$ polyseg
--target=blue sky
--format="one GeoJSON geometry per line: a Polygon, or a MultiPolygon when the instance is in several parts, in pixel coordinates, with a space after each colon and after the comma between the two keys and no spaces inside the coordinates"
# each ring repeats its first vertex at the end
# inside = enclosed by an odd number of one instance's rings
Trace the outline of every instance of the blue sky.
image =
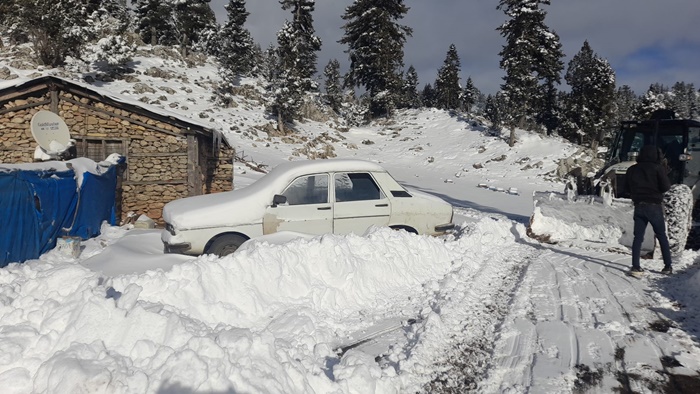
{"type": "MultiPolygon", "coordinates": [[[[700,88],[700,7],[699,0],[553,0],[551,6],[546,6],[548,26],[559,34],[566,55],[565,64],[579,51],[585,39],[599,56],[608,60],[616,71],[618,87],[626,83],[638,94],[644,93],[651,83],[658,82],[669,86],[678,81],[693,83],[700,88]]],[[[505,41],[495,29],[507,19],[504,13],[497,10],[498,0],[405,0],[410,9],[405,19],[400,22],[414,29],[413,37],[409,37],[405,47],[404,64],[416,67],[421,86],[436,79],[437,70],[442,64],[450,44],[456,44],[462,67],[462,82],[471,77],[478,88],[487,93],[495,93],[502,82],[503,71],[499,67],[499,55],[505,41]]],[[[323,42],[317,69],[322,70],[330,59],[338,59],[344,72],[348,65],[347,55],[343,52],[346,48],[336,43],[343,35],[341,16],[353,0],[316,0],[314,19],[316,32],[323,42]]],[[[291,14],[281,9],[278,0],[247,0],[246,6],[250,14],[247,25],[255,40],[265,49],[270,42],[276,43],[276,33],[291,14]]],[[[229,0],[212,0],[211,4],[220,22],[225,20],[224,4],[229,0]]]]}

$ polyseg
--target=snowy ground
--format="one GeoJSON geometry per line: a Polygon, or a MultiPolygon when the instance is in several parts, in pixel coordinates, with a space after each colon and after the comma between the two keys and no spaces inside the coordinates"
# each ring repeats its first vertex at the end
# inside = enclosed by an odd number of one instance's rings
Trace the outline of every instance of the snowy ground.
{"type": "MultiPolygon", "coordinates": [[[[47,392],[181,393],[198,392],[278,393],[531,392],[697,392],[700,363],[700,320],[698,252],[686,251],[676,260],[674,276],[662,277],[660,260],[644,260],[642,266],[653,271],[638,280],[625,275],[631,256],[610,251],[624,248],[541,244],[526,235],[525,225],[532,211],[532,191],[564,190],[552,176],[559,158],[570,156],[577,149],[559,140],[519,132],[517,145],[510,149],[502,138],[486,135],[481,125],[437,110],[404,112],[391,124],[337,131],[329,123],[306,122],[293,137],[272,137],[252,127],[267,121],[257,105],[246,102],[234,109],[211,112],[210,123],[227,131],[227,138],[249,160],[271,167],[285,160],[329,149],[340,157],[363,158],[381,163],[402,183],[443,197],[454,205],[458,230],[450,236],[435,238],[376,228],[363,235],[335,236],[254,242],[228,257],[163,255],[158,231],[106,226],[101,237],[85,241],[78,259],[54,249],[38,259],[0,269],[0,386],[3,393],[47,392]]],[[[181,105],[171,110],[194,118],[207,107],[207,84],[188,84],[194,93],[170,98],[181,105]]],[[[262,175],[237,162],[235,187],[244,187],[262,175]]],[[[205,82],[214,70],[200,67],[189,80],[205,82]]],[[[147,82],[173,86],[180,93],[183,80],[147,82]]],[[[165,61],[142,59],[146,67],[165,67],[165,61]]],[[[123,92],[123,81],[102,87],[123,92]]]]}

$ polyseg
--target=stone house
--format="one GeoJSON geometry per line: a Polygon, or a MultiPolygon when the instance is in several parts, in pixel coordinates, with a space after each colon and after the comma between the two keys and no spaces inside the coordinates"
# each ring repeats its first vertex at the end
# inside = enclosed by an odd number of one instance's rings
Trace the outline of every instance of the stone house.
{"type": "Polygon", "coordinates": [[[117,207],[123,222],[129,212],[146,215],[158,222],[162,222],[162,208],[167,202],[183,197],[231,190],[233,183],[233,149],[218,132],[203,125],[160,109],[101,92],[93,87],[50,76],[45,76],[9,85],[3,82],[0,89],[0,163],[28,163],[33,161],[36,144],[31,134],[30,123],[33,115],[40,110],[52,111],[64,119],[70,130],[70,137],[76,141],[77,156],[102,161],[111,153],[118,153],[126,158],[126,167],[122,173],[117,192],[117,207]]]}

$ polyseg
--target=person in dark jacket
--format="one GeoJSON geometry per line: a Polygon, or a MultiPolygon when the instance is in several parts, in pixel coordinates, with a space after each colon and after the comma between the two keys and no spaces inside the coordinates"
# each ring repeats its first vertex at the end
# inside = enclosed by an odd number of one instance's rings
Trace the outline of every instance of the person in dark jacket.
{"type": "Polygon", "coordinates": [[[632,267],[630,273],[635,276],[643,275],[643,270],[640,265],[640,258],[641,248],[647,224],[651,224],[661,249],[664,265],[662,273],[672,274],[672,263],[669,243],[666,233],[662,204],[664,193],[669,190],[671,185],[665,168],[661,163],[661,157],[656,145],[646,145],[641,150],[636,163],[627,170],[626,178],[631,197],[634,204],[634,238],[632,248],[632,267]]]}

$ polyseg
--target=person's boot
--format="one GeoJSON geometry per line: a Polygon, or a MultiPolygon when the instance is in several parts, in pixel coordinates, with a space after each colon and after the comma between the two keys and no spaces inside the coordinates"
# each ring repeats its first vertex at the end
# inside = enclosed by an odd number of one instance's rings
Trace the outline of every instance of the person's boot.
{"type": "Polygon", "coordinates": [[[665,266],[660,273],[669,275],[673,273],[673,270],[671,266],[665,266]]]}
{"type": "Polygon", "coordinates": [[[644,270],[640,267],[632,267],[629,272],[630,275],[634,277],[639,278],[643,276],[644,274],[644,270]]]}

